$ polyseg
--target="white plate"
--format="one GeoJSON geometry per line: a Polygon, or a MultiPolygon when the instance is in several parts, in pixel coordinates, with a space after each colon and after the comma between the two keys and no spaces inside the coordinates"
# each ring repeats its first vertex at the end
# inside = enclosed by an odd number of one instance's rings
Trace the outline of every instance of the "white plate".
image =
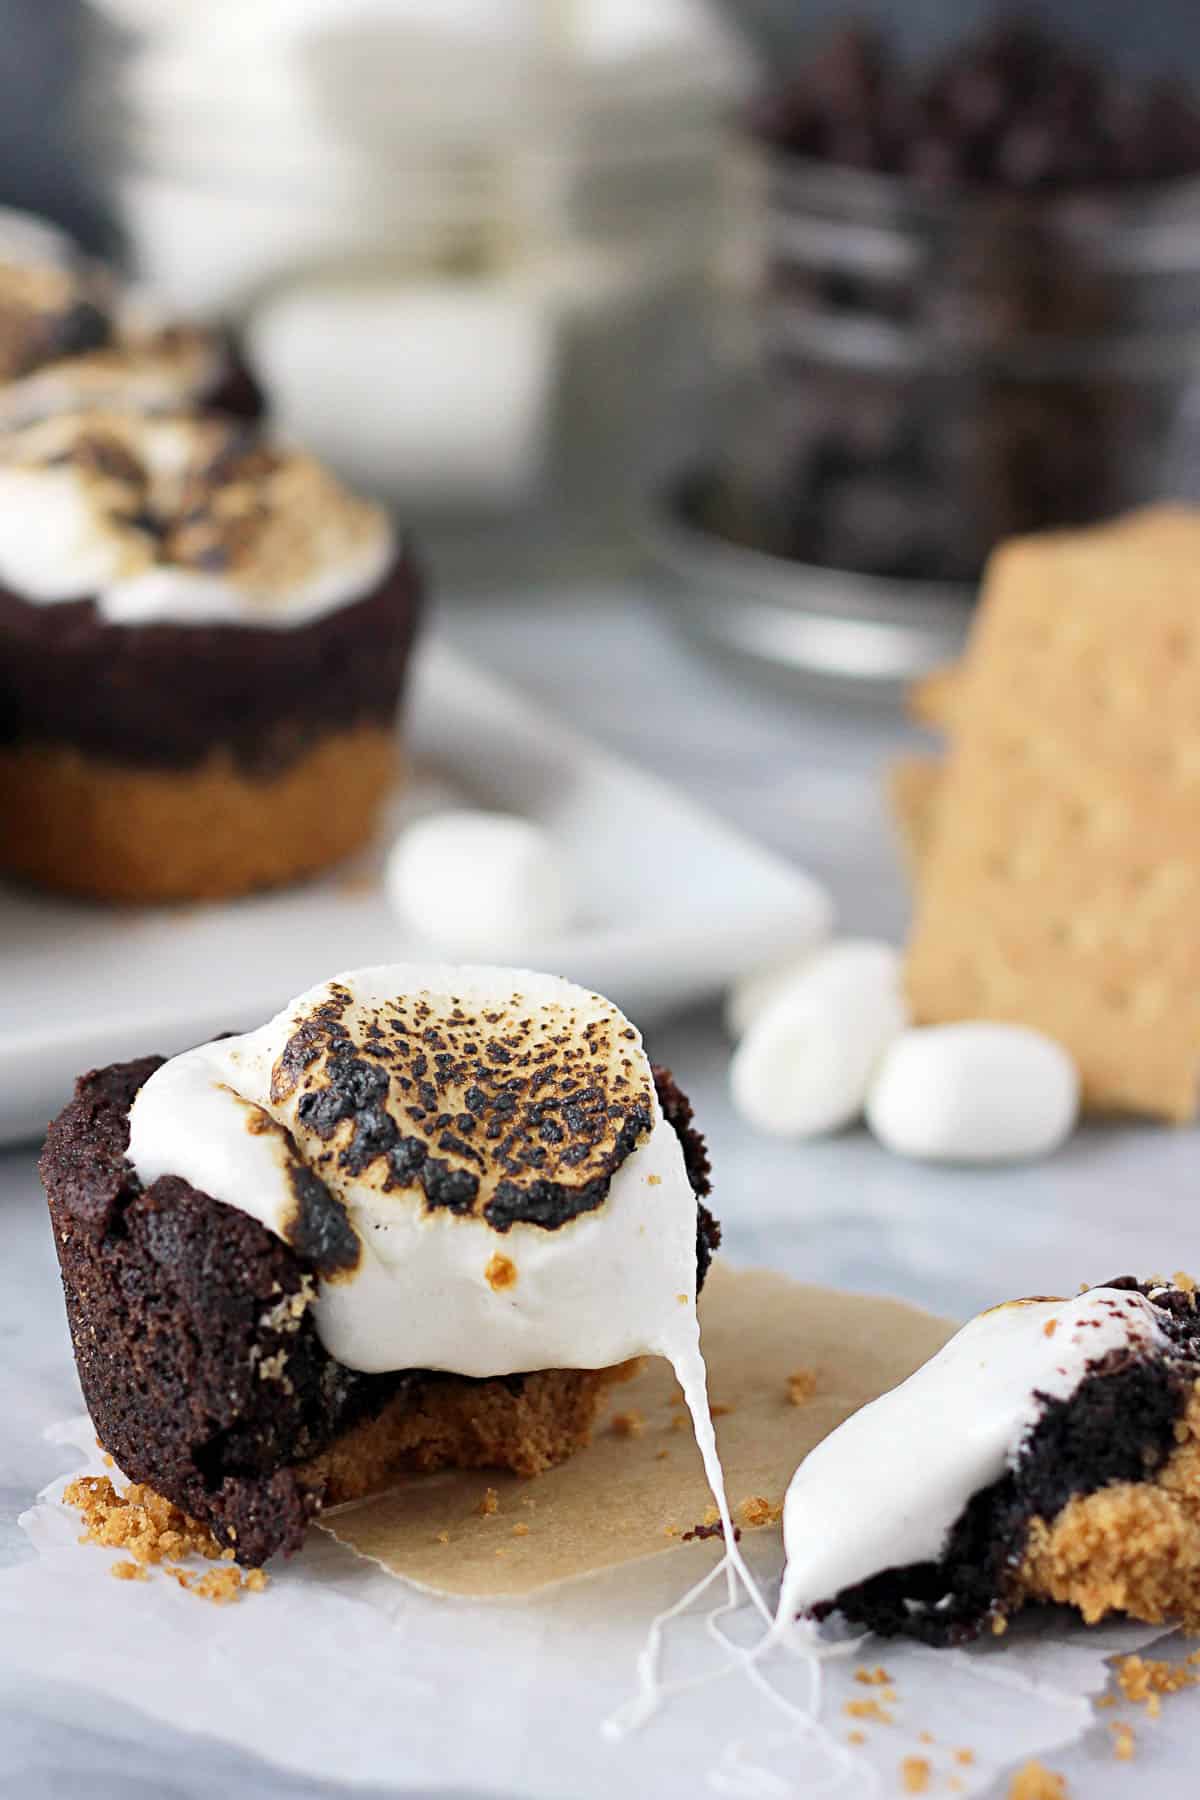
{"type": "MultiPolygon", "coordinates": [[[[736,975],[808,942],[828,902],[811,880],[675,792],[546,717],[539,706],[486,675],[434,640],[418,657],[406,725],[415,778],[396,806],[392,827],[418,812],[465,802],[522,813],[552,830],[582,901],[578,926],[565,938],[528,944],[513,960],[567,975],[609,995],[643,1027],[721,988],[736,975]]],[[[112,909],[0,889],[0,1142],[37,1136],[69,1095],[76,1074],[114,1060],[152,1052],[170,1054],[223,1030],[247,1029],[261,1023],[299,992],[341,969],[423,954],[389,910],[379,885],[383,846],[308,886],[219,905],[112,909]]]]}

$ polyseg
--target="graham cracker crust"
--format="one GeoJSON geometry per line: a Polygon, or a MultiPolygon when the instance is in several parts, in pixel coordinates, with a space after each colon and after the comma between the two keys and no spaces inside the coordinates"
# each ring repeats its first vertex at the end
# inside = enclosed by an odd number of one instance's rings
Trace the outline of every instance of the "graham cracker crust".
{"type": "Polygon", "coordinates": [[[566,1460],[589,1443],[596,1414],[607,1387],[633,1377],[641,1363],[637,1360],[601,1370],[548,1370],[525,1375],[518,1381],[500,1377],[474,1381],[447,1376],[431,1378],[416,1391],[395,1395],[377,1414],[350,1427],[319,1454],[296,1468],[300,1478],[318,1488],[326,1507],[380,1493],[404,1473],[429,1473],[446,1467],[504,1469],[531,1478],[566,1460]]]}
{"type": "Polygon", "coordinates": [[[140,903],[224,898],[295,881],[341,860],[363,846],[374,830],[380,805],[398,777],[400,761],[393,732],[373,723],[325,734],[278,773],[251,775],[223,749],[187,769],[139,767],[108,762],[65,745],[23,745],[0,750],[0,870],[45,887],[102,901],[140,903]]]}
{"type": "Polygon", "coordinates": [[[1023,1601],[1049,1601],[1077,1607],[1089,1625],[1114,1612],[1155,1624],[1175,1623],[1189,1630],[1200,1629],[1200,1384],[1176,1428],[1177,1447],[1152,1480],[1111,1484],[1090,1494],[1073,1497],[1048,1526],[1043,1519],[1034,1519],[1018,1576],[1023,1601]]]}

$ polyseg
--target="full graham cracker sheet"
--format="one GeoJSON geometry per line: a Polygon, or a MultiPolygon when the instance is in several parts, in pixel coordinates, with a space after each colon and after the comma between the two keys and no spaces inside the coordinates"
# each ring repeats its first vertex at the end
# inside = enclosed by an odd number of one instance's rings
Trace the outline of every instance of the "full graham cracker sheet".
{"type": "Polygon", "coordinates": [[[948,725],[952,738],[943,768],[894,775],[892,793],[916,870],[915,920],[906,961],[910,1003],[919,1024],[979,1018],[1025,1022],[1062,1042],[1080,1066],[1085,1104],[1092,1110],[1142,1113],[1182,1122],[1194,1117],[1200,1083],[1200,510],[1158,506],[1105,526],[1014,540],[992,555],[967,653],[953,675],[943,672],[915,696],[918,717],[948,725]]]}
{"type": "MultiPolygon", "coordinates": [[[[695,1558],[704,1546],[682,1535],[716,1516],[685,1407],[668,1363],[651,1357],[633,1379],[612,1389],[589,1447],[533,1481],[497,1471],[451,1471],[412,1479],[382,1495],[324,1514],[321,1528],[391,1573],[438,1593],[475,1598],[513,1598],[662,1553],[695,1558]]],[[[779,1508],[794,1471],[808,1451],[860,1406],[903,1380],[946,1343],[957,1327],[902,1302],[809,1287],[767,1270],[738,1270],[715,1264],[700,1300],[700,1322],[716,1433],[734,1519],[745,1535],[778,1526],[779,1508]]]]}

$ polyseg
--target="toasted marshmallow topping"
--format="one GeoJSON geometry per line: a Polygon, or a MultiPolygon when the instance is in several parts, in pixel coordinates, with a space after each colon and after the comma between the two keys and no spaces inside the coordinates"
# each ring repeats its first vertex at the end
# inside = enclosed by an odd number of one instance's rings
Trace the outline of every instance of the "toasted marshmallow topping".
{"type": "Polygon", "coordinates": [[[0,426],[10,428],[62,413],[106,408],[157,412],[182,410],[214,391],[228,362],[220,337],[208,329],[169,322],[142,295],[123,289],[103,266],[84,256],[66,235],[32,216],[0,208],[0,426]]]}
{"type": "Polygon", "coordinates": [[[640,1035],[610,1002],[555,977],[484,966],[394,965],[344,975],[303,995],[259,1031],[199,1047],[163,1065],[141,1089],[131,1109],[129,1159],[144,1184],[170,1173],[255,1218],[298,1249],[319,1271],[316,1326],[329,1353],[348,1367],[374,1372],[419,1367],[487,1377],[550,1367],[600,1368],[651,1350],[675,1357],[695,1325],[697,1206],[676,1132],[662,1116],[640,1035]]]}
{"type": "Polygon", "coordinates": [[[1099,1287],[1070,1300],[1044,1299],[1011,1302],[977,1316],[906,1382],[854,1414],[808,1455],[792,1480],[784,1506],[784,1537],[788,1560],[780,1602],[780,1617],[791,1618],[886,1570],[940,1558],[949,1534],[971,1498],[1014,1467],[1048,1400],[1068,1399],[1096,1364],[1114,1352],[1140,1359],[1170,1352],[1172,1345],[1155,1305],[1136,1292],[1099,1287]]]}
{"type": "Polygon", "coordinates": [[[264,444],[250,445],[237,427],[222,419],[188,416],[148,417],[130,413],[74,413],[44,420],[8,435],[0,446],[0,583],[29,603],[46,605],[92,597],[103,617],[116,624],[220,622],[282,628],[301,625],[360,598],[381,580],[395,551],[392,531],[381,509],[349,493],[312,456],[264,444]]]}

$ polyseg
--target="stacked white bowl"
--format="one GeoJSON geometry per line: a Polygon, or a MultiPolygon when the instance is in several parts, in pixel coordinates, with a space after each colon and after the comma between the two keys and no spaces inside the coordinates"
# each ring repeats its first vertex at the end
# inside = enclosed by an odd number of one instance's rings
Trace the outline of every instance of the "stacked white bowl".
{"type": "Polygon", "coordinates": [[[282,427],[304,437],[356,480],[411,508],[466,514],[564,503],[555,482],[590,489],[628,480],[646,436],[646,373],[671,335],[662,315],[696,292],[710,245],[720,120],[747,80],[745,55],[707,0],[148,0],[91,0],[126,36],[117,71],[120,140],[112,185],[138,273],[183,312],[240,322],[282,427]]]}

